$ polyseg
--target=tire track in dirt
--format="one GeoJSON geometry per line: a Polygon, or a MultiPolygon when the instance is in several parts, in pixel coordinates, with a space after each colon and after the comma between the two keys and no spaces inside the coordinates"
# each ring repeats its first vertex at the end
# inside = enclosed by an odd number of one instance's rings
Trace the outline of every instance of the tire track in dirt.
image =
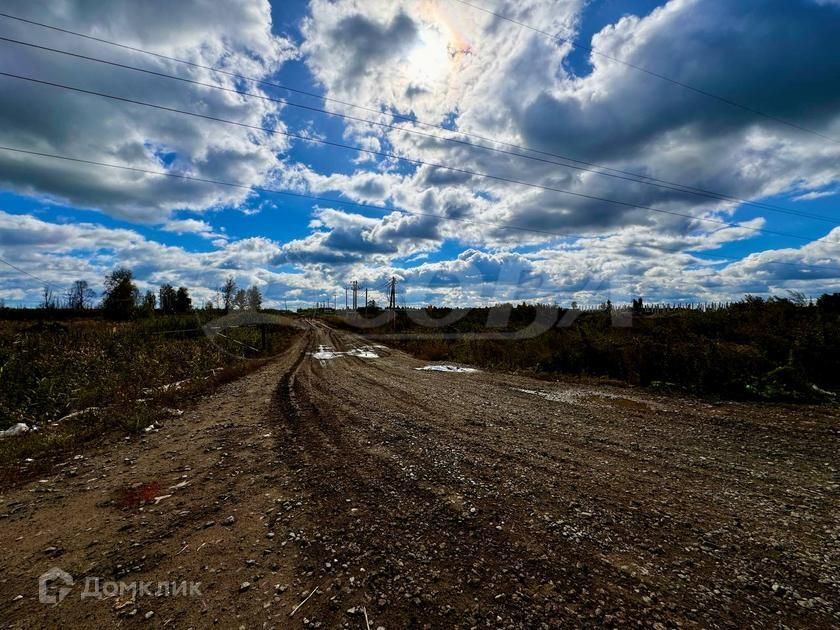
{"type": "MultiPolygon", "coordinates": [[[[449,498],[407,475],[380,444],[372,443],[367,433],[348,430],[349,415],[335,414],[336,395],[328,405],[321,397],[321,384],[330,389],[335,382],[318,379],[328,372],[339,379],[343,369],[322,369],[315,360],[300,365],[294,381],[301,389],[295,396],[308,395],[315,410],[304,418],[297,439],[306,456],[301,458],[308,483],[318,489],[308,517],[322,524],[319,560],[348,567],[356,585],[340,607],[366,606],[373,623],[394,627],[425,622],[433,625],[467,623],[480,610],[475,597],[489,584],[493,589],[494,613],[488,618],[497,624],[497,618],[537,624],[551,602],[528,605],[529,593],[558,588],[557,580],[571,591],[584,590],[591,579],[571,548],[562,550],[563,560],[552,550],[554,586],[545,578],[546,550],[541,544],[527,543],[508,530],[487,522],[491,516],[455,508],[449,498]],[[365,514],[366,518],[353,517],[354,511],[365,514]],[[510,561],[499,567],[501,557],[510,561]]],[[[330,582],[327,593],[339,598],[334,586],[347,576],[340,571],[330,582]]],[[[332,628],[342,618],[340,613],[320,619],[332,628]]],[[[337,338],[323,333],[336,349],[341,347],[337,338]]],[[[597,607],[583,600],[577,606],[597,607]]]]}
{"type": "MultiPolygon", "coordinates": [[[[750,468],[729,462],[723,467],[712,463],[705,465],[702,461],[684,461],[686,453],[682,441],[672,446],[670,441],[657,440],[658,434],[639,435],[616,426],[611,435],[604,432],[597,434],[585,433],[575,437],[574,450],[568,448],[568,453],[552,453],[536,444],[518,455],[523,464],[529,467],[539,467],[543,459],[546,466],[553,467],[560,463],[567,465],[572,461],[568,455],[577,454],[576,464],[584,465],[589,474],[607,475],[603,483],[612,483],[610,471],[614,469],[616,455],[622,462],[623,472],[621,482],[625,484],[636,480],[633,470],[656,469],[659,461],[667,461],[674,477],[662,478],[661,484],[679,484],[683,492],[691,485],[707,502],[713,498],[703,491],[713,485],[719,486],[733,483],[733,475],[754,472],[750,468]],[[656,450],[644,448],[644,441],[656,445],[656,450]],[[628,444],[635,444],[635,450],[629,449],[628,444]],[[606,453],[612,460],[603,459],[606,453]]],[[[739,490],[742,497],[766,499],[768,487],[778,486],[779,480],[769,474],[738,479],[739,490]]],[[[703,451],[698,445],[694,452],[708,454],[709,450],[720,453],[732,450],[732,444],[739,444],[738,438],[722,430],[724,436],[710,440],[705,435],[698,441],[706,443],[703,451]]],[[[507,410],[520,418],[528,412],[533,413],[541,407],[545,415],[558,419],[558,403],[536,404],[531,398],[518,407],[514,404],[507,405],[507,410]]],[[[445,421],[437,423],[441,430],[449,430],[456,433],[455,437],[470,440],[476,449],[491,445],[485,435],[478,436],[471,427],[449,427],[445,421]]],[[[467,391],[453,392],[447,403],[449,409],[457,407],[466,413],[481,404],[481,400],[470,399],[467,391]]],[[[389,379],[386,383],[369,375],[379,366],[374,365],[367,375],[360,373],[357,377],[385,391],[391,388],[399,390],[398,378],[389,379]]],[[[447,384],[444,376],[429,384],[445,389],[447,384]]],[[[417,395],[422,385],[414,381],[410,389],[417,395]]],[[[564,428],[575,427],[574,423],[565,423],[564,428]]],[[[428,416],[433,420],[441,414],[428,416]]],[[[444,395],[448,392],[437,392],[437,396],[444,395]]],[[[669,422],[679,420],[668,417],[669,422]]]]}
{"type": "Polygon", "coordinates": [[[50,479],[0,493],[0,545],[9,552],[0,557],[0,627],[31,627],[132,625],[154,612],[148,623],[176,627],[365,627],[363,606],[373,627],[504,627],[519,628],[640,625],[650,627],[829,627],[840,622],[836,594],[840,584],[839,459],[830,437],[836,435],[838,419],[822,409],[727,404],[714,406],[695,400],[579,384],[552,384],[518,375],[482,373],[455,375],[415,371],[422,363],[398,351],[382,351],[380,360],[345,356],[321,362],[308,355],[322,343],[341,351],[371,343],[314,321],[288,353],[264,369],[225,386],[159,432],[93,450],[65,463],[50,479]],[[76,575],[152,579],[200,579],[206,584],[201,601],[156,599],[117,609],[115,601],[66,601],[55,609],[37,604],[36,575],[56,563],[76,575]],[[139,510],[119,508],[113,501],[116,491],[152,479],[173,496],[139,510]],[[560,401],[516,389],[559,391],[560,401]],[[289,612],[311,594],[293,618],[289,612]]]}
{"type": "MultiPolygon", "coordinates": [[[[544,576],[548,557],[545,547],[538,542],[519,539],[512,533],[488,520],[493,518],[490,504],[486,502],[479,517],[454,509],[447,495],[429,489],[415,479],[406,479],[405,471],[391,461],[388,451],[378,444],[364,448],[367,435],[363,435],[351,451],[360,463],[350,465],[331,462],[323,477],[340,490],[324,503],[328,512],[320,520],[325,523],[335,523],[337,515],[329,509],[340,503],[342,497],[354,496],[353,504],[373,493],[377,497],[375,505],[402,513],[401,519],[412,524],[401,531],[408,541],[422,532],[421,549],[447,543],[437,541],[441,536],[458,539],[464,534],[465,524],[472,535],[466,547],[457,546],[459,556],[444,558],[433,571],[438,581],[442,574],[448,576],[448,602],[438,611],[440,623],[456,621],[451,616],[453,598],[470,602],[467,611],[474,609],[475,593],[486,579],[499,590],[494,595],[494,613],[487,618],[494,622],[500,617],[524,623],[536,623],[548,605],[550,611],[556,602],[539,603],[533,606],[526,606],[527,591],[537,592],[551,582],[553,590],[563,583],[569,592],[588,591],[582,585],[591,582],[587,567],[575,555],[575,549],[567,545],[560,557],[552,551],[552,576],[544,576]],[[404,497],[423,506],[422,512],[406,512],[405,507],[390,500],[393,496],[404,497]],[[351,484],[335,482],[348,468],[352,471],[351,484]],[[483,566],[483,572],[464,570],[471,557],[474,565],[483,566]],[[495,583],[489,573],[498,581],[510,581],[503,587],[495,583]],[[475,527],[482,530],[482,536],[475,541],[475,527]],[[533,582],[530,589],[522,589],[522,582],[533,582]],[[401,480],[401,487],[395,488],[391,480],[401,480]],[[497,566],[500,558],[506,559],[509,564],[497,566]],[[370,479],[376,479],[375,489],[370,487],[370,479]],[[519,570],[510,576],[511,567],[519,570]]],[[[327,400],[321,398],[317,379],[315,362],[311,362],[307,371],[309,392],[313,404],[333,412],[329,405],[337,398],[333,380],[329,380],[327,400]]],[[[411,605],[408,610],[387,608],[383,613],[398,624],[414,619],[411,605]]],[[[388,539],[393,542],[393,532],[384,536],[374,528],[364,547],[382,548],[388,539]]],[[[312,429],[319,436],[307,444],[306,450],[318,451],[326,438],[323,429],[312,429]]],[[[383,591],[394,578],[389,570],[392,558],[387,558],[384,567],[385,583],[378,587],[383,591]]],[[[598,605],[583,598],[575,605],[590,608],[593,615],[598,605]]],[[[437,588],[431,588],[431,593],[420,591],[419,602],[436,596],[437,588]]],[[[426,583],[422,575],[412,575],[413,571],[405,569],[414,582],[426,583]]],[[[373,599],[387,607],[388,600],[375,592],[373,599]]],[[[324,423],[326,414],[322,413],[317,417],[309,418],[310,422],[324,423]]],[[[614,588],[624,580],[617,575],[608,586],[614,588]]],[[[333,440],[342,427],[334,426],[331,433],[333,440]]],[[[444,488],[447,481],[440,478],[436,487],[444,488]]],[[[331,335],[330,342],[338,348],[339,342],[331,335]]],[[[433,611],[425,610],[429,619],[435,619],[433,611]]],[[[408,406],[414,408],[413,399],[406,399],[408,406]]],[[[622,608],[632,605],[622,601],[622,608]]],[[[345,422],[350,418],[342,413],[345,422]]],[[[310,471],[306,478],[314,478],[310,471]]]]}
{"type": "MultiPolygon", "coordinates": [[[[413,371],[420,363],[394,351],[387,360],[364,360],[345,356],[321,365],[313,361],[301,365],[300,392],[316,411],[306,424],[306,449],[318,454],[308,476],[315,486],[330,488],[329,498],[313,506],[312,514],[330,533],[323,557],[359,545],[378,559],[385,581],[366,582],[365,597],[381,619],[400,625],[420,619],[397,584],[403,579],[419,585],[419,603],[432,626],[456,620],[439,601],[441,597],[467,605],[461,612],[465,624],[482,622],[523,627],[546,621],[607,624],[630,619],[703,625],[730,624],[719,608],[728,608],[733,619],[826,620],[831,611],[825,561],[813,552],[830,549],[818,527],[830,527],[832,511],[809,500],[826,494],[803,486],[785,496],[809,512],[808,520],[790,533],[772,520],[780,517],[779,480],[763,473],[766,456],[781,446],[787,456],[803,453],[824,462],[830,453],[806,432],[789,445],[785,441],[795,432],[771,430],[770,445],[751,435],[746,458],[739,447],[726,444],[728,429],[706,421],[693,406],[683,415],[650,411],[656,430],[639,431],[643,422],[609,400],[594,410],[568,405],[561,428],[574,431],[566,444],[550,424],[561,421],[556,403],[512,393],[512,385],[536,386],[529,378],[486,374],[457,377],[413,371]],[[417,564],[392,531],[368,530],[370,522],[341,520],[340,504],[347,499],[369,511],[372,498],[382,517],[408,524],[397,529],[412,548],[429,549],[441,529],[459,539],[458,555],[444,555],[438,563],[417,564]],[[815,603],[811,609],[771,595],[772,580],[796,581],[815,603]],[[779,544],[780,537],[810,546],[806,554],[779,544]],[[503,433],[491,414],[500,409],[507,415],[503,433]],[[437,583],[423,580],[430,564],[435,567],[437,583]],[[405,498],[423,506],[424,510],[405,510],[405,498]],[[736,475],[759,470],[757,478],[741,481],[736,475]],[[486,572],[462,572],[464,565],[482,566],[486,572]],[[512,566],[519,579],[499,578],[512,566]],[[719,493],[737,500],[708,502],[719,493]],[[556,474],[563,474],[565,487],[557,489],[556,474]],[[689,441],[708,434],[708,443],[689,441]],[[468,537],[478,529],[480,542],[468,537]],[[745,592],[753,604],[741,601],[745,592]]],[[[340,349],[369,342],[320,327],[321,343],[340,349]]],[[[787,479],[806,484],[809,471],[794,468],[787,479]]],[[[686,403],[677,399],[652,397],[679,411],[686,403]]],[[[757,425],[753,420],[738,420],[739,429],[757,425]]]]}

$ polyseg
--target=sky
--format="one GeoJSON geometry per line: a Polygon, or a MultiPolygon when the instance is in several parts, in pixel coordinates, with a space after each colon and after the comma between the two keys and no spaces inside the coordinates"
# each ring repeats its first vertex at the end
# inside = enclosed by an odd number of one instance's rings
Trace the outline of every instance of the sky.
{"type": "Polygon", "coordinates": [[[86,280],[100,293],[105,275],[120,265],[132,269],[142,292],[166,283],[189,287],[196,305],[214,299],[225,277],[262,288],[268,306],[300,307],[334,298],[342,307],[347,284],[356,279],[379,302],[387,279],[397,277],[399,304],[481,305],[509,301],[594,304],[629,300],[715,302],[799,292],[811,297],[840,289],[840,0],[232,0],[6,1],[3,13],[123,45],[110,44],[0,15],[0,134],[0,300],[9,306],[38,304],[45,283],[60,295],[74,280],[86,280]]]}

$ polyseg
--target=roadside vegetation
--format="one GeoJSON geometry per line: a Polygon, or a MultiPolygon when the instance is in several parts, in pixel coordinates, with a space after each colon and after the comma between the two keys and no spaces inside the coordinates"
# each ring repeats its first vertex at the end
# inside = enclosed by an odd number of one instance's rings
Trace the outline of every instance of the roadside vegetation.
{"type": "Polygon", "coordinates": [[[226,283],[230,296],[220,292],[220,308],[193,309],[187,288],[162,285],[158,296],[150,292],[140,296],[129,270],[119,269],[109,276],[103,298],[95,309],[86,283],[76,283],[64,303],[50,302],[51,295],[45,290],[45,303],[41,309],[0,309],[0,431],[19,432],[0,440],[0,475],[38,467],[38,460],[106,435],[141,432],[178,414],[188,399],[254,369],[288,346],[296,333],[293,328],[263,319],[257,325],[244,325],[264,315],[257,287],[243,290],[244,298],[236,300],[239,290],[231,278],[226,283]]]}
{"type": "MultiPolygon", "coordinates": [[[[699,394],[732,398],[818,402],[836,400],[834,393],[840,391],[840,294],[832,294],[811,303],[800,296],[764,299],[750,296],[736,303],[704,309],[646,307],[640,300],[621,312],[607,303],[599,310],[572,312],[555,307],[524,304],[464,310],[429,307],[421,314],[435,321],[451,321],[446,325],[432,328],[417,324],[417,311],[397,310],[392,321],[373,329],[359,329],[338,317],[330,318],[334,324],[388,339],[387,343],[425,360],[461,362],[482,367],[524,371],[547,376],[558,374],[605,377],[647,387],[672,388],[699,394]],[[516,331],[534,321],[539,311],[552,311],[551,317],[573,319],[572,323],[531,338],[508,340],[482,338],[482,333],[516,331]],[[503,327],[489,327],[487,321],[507,321],[503,327]]],[[[379,311],[369,311],[369,318],[379,311]]]]}

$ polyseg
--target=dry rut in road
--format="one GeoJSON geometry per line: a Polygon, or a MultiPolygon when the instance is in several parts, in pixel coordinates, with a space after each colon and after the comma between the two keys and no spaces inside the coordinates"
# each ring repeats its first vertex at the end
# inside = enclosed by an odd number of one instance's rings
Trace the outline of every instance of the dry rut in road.
{"type": "Polygon", "coordinates": [[[17,626],[146,620],[175,627],[203,627],[216,620],[224,627],[450,627],[554,627],[570,625],[722,626],[777,625],[824,628],[840,622],[837,421],[831,408],[720,404],[612,387],[538,381],[508,374],[419,372],[424,363],[383,347],[351,352],[371,343],[316,322],[292,352],[261,371],[226,386],[160,432],[70,461],[49,480],[6,492],[0,505],[0,540],[6,550],[0,592],[3,622],[17,626]],[[38,604],[34,586],[40,572],[55,564],[75,575],[101,575],[108,579],[201,580],[202,597],[142,599],[115,611],[116,601],[67,599],[56,608],[38,604]],[[158,479],[172,496],[140,510],[116,506],[112,498],[119,488],[158,479]]]}

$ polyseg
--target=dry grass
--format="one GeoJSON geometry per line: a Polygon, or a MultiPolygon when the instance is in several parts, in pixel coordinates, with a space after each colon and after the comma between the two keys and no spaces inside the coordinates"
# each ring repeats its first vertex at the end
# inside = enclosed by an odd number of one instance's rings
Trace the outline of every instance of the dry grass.
{"type": "MultiPolygon", "coordinates": [[[[88,443],[110,439],[114,436],[141,432],[156,421],[164,421],[171,413],[170,408],[181,408],[193,398],[223,383],[234,379],[263,365],[270,355],[260,356],[247,348],[258,346],[259,330],[240,329],[224,333],[240,342],[217,338],[211,341],[196,328],[196,318],[159,317],[152,320],[117,324],[93,320],[62,322],[0,322],[0,431],[20,421],[39,429],[24,435],[0,440],[0,478],[16,479],[43,469],[58,457],[88,443]],[[158,334],[162,330],[184,330],[180,333],[158,334]],[[87,412],[65,418],[68,414],[92,408],[87,412]]],[[[268,344],[272,354],[286,348],[295,333],[289,328],[275,327],[269,331],[268,344]]]]}
{"type": "MultiPolygon", "coordinates": [[[[490,309],[478,308],[462,312],[451,324],[438,328],[423,328],[405,311],[397,311],[394,322],[377,329],[363,331],[372,336],[384,335],[388,343],[425,360],[449,360],[490,368],[527,372],[537,376],[557,374],[604,377],[637,385],[676,389],[719,397],[816,402],[833,398],[821,390],[840,391],[840,300],[829,296],[815,305],[800,305],[784,299],[761,300],[754,297],[721,309],[706,312],[687,310],[656,314],[636,314],[630,327],[615,327],[607,311],[582,312],[569,326],[555,327],[535,337],[509,341],[481,337],[481,333],[511,332],[528,326],[540,309],[554,311],[559,321],[564,309],[522,304],[511,308],[509,323],[504,329],[486,327],[490,309]]],[[[428,308],[427,317],[440,320],[453,314],[449,309],[428,308]]],[[[352,329],[352,325],[333,317],[333,325],[352,329]]]]}

